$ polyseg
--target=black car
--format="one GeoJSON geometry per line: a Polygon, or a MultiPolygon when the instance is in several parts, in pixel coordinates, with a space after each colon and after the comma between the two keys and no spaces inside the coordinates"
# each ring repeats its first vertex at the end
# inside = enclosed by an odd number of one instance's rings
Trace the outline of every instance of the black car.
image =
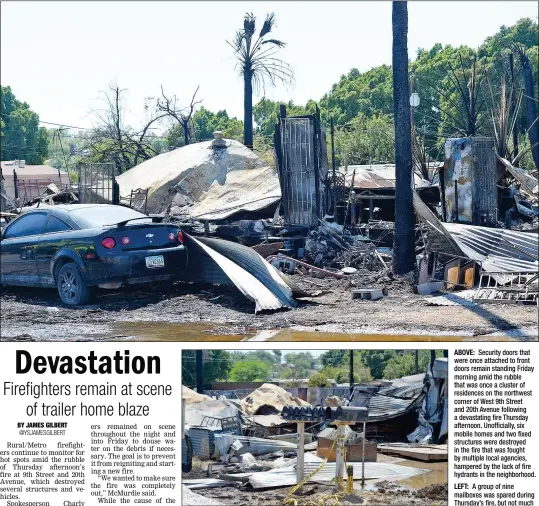
{"type": "Polygon", "coordinates": [[[2,285],[42,287],[56,287],[63,302],[73,306],[86,303],[90,297],[92,287],[115,288],[125,285],[173,280],[179,278],[185,273],[187,254],[181,229],[176,225],[157,222],[158,218],[151,218],[127,207],[101,204],[74,204],[36,208],[21,215],[7,225],[2,231],[0,246],[0,269],[2,285]]]}

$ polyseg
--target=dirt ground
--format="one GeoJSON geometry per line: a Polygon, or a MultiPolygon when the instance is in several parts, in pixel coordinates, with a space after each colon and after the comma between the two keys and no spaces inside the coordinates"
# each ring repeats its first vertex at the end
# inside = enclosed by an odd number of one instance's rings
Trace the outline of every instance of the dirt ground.
{"type": "MultiPolygon", "coordinates": [[[[307,484],[294,495],[298,506],[307,505],[312,506],[317,505],[334,506],[340,503],[342,506],[355,505],[400,506],[442,506],[448,504],[448,491],[447,484],[432,485],[418,490],[407,490],[395,483],[385,482],[379,484],[377,491],[366,491],[356,490],[354,494],[349,496],[339,497],[339,503],[330,498],[334,495],[333,486],[318,484],[307,484]]],[[[273,489],[255,492],[234,487],[195,490],[196,493],[212,499],[221,504],[229,506],[242,506],[247,504],[255,506],[282,506],[285,499],[291,488],[273,489]]]]}
{"type": "Polygon", "coordinates": [[[406,280],[395,281],[386,277],[373,279],[364,276],[348,277],[342,280],[308,278],[295,275],[294,280],[301,288],[323,292],[315,297],[300,299],[298,309],[254,314],[254,305],[233,288],[177,283],[167,292],[132,289],[99,292],[88,305],[73,309],[63,306],[55,290],[19,288],[1,289],[0,305],[2,320],[0,337],[4,340],[84,340],[88,339],[175,340],[216,340],[237,341],[246,339],[263,340],[267,339],[304,341],[391,340],[496,340],[504,339],[537,340],[537,306],[509,305],[436,306],[414,293],[406,280]],[[386,288],[388,295],[379,301],[351,300],[351,288],[365,286],[386,288]]]}
{"type": "MultiPolygon", "coordinates": [[[[398,482],[390,481],[367,482],[365,490],[361,489],[360,481],[356,481],[354,494],[348,495],[342,494],[336,497],[333,486],[326,484],[310,483],[305,485],[294,494],[298,506],[341,506],[356,505],[399,506],[443,506],[448,504],[448,497],[447,478],[445,473],[444,483],[431,484],[424,487],[411,487],[398,482]],[[339,503],[334,500],[339,499],[339,503]]],[[[208,500],[214,500],[216,504],[231,506],[255,505],[266,506],[282,506],[285,499],[293,487],[287,487],[262,490],[255,490],[248,486],[243,488],[239,484],[235,486],[203,489],[192,491],[202,496],[208,500]]],[[[183,473],[183,479],[202,479],[207,478],[207,463],[194,458],[192,471],[188,473],[183,473]]],[[[378,462],[397,462],[399,459],[378,453],[378,462]]],[[[186,503],[186,506],[195,506],[195,504],[186,503]]]]}

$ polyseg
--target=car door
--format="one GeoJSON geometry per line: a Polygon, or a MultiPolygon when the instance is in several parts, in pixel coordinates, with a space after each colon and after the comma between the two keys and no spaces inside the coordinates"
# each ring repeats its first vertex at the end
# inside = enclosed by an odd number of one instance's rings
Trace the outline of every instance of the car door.
{"type": "Polygon", "coordinates": [[[34,286],[39,285],[39,281],[35,251],[36,243],[43,232],[48,215],[47,211],[33,211],[24,214],[12,222],[4,229],[0,245],[1,267],[0,267],[2,283],[7,285],[34,286]]]}
{"type": "Polygon", "coordinates": [[[36,245],[36,258],[39,280],[42,285],[47,285],[54,286],[55,284],[53,275],[51,271],[51,262],[56,253],[62,248],[67,245],[69,232],[73,229],[68,223],[51,213],[46,223],[44,232],[40,237],[36,245]]]}

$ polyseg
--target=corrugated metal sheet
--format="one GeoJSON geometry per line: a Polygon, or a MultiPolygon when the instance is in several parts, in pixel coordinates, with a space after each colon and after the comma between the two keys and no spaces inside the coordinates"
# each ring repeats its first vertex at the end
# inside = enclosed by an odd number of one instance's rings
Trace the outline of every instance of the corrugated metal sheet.
{"type": "Polygon", "coordinates": [[[355,388],[351,402],[351,405],[364,407],[368,408],[369,413],[368,422],[382,421],[400,416],[416,408],[423,398],[423,388],[424,374],[419,374],[395,379],[388,385],[381,386],[377,388],[361,386],[355,388]]]}
{"type": "Polygon", "coordinates": [[[298,305],[292,296],[292,290],[282,279],[277,270],[252,249],[239,244],[217,239],[201,237],[195,238],[190,236],[190,239],[201,247],[207,255],[211,257],[244,295],[255,302],[256,306],[255,311],[278,309],[284,307],[293,308],[298,305]]]}
{"type": "Polygon", "coordinates": [[[496,157],[504,164],[507,169],[511,174],[521,185],[520,190],[529,195],[530,197],[537,198],[539,194],[539,189],[538,182],[537,178],[530,173],[520,168],[514,166],[507,160],[498,156],[496,157]]]}
{"type": "Polygon", "coordinates": [[[298,117],[280,117],[275,134],[276,157],[282,196],[281,201],[284,215],[285,223],[313,227],[318,225],[318,219],[324,217],[326,204],[327,157],[325,137],[324,131],[320,124],[319,110],[316,114],[298,117]]]}
{"type": "Polygon", "coordinates": [[[405,399],[412,399],[418,396],[422,392],[425,374],[419,374],[417,375],[409,376],[393,380],[392,384],[388,386],[380,388],[379,394],[405,399]]]}
{"type": "Polygon", "coordinates": [[[416,213],[434,229],[446,237],[456,251],[456,254],[462,254],[480,263],[485,272],[537,272],[539,268],[538,256],[539,236],[538,232],[524,232],[453,223],[442,223],[422,201],[420,197],[414,192],[414,206],[416,213]]]}
{"type": "MultiPolygon", "coordinates": [[[[352,184],[352,176],[355,169],[354,186],[355,189],[395,189],[395,164],[377,164],[375,165],[350,165],[346,168],[341,166],[338,171],[344,174],[346,183],[348,187],[352,184]]],[[[414,183],[416,187],[421,187],[426,184],[418,175],[414,173],[414,183]]]]}
{"type": "Polygon", "coordinates": [[[202,425],[205,417],[209,416],[215,418],[225,418],[238,416],[239,410],[231,400],[211,400],[193,404],[185,404],[184,423],[189,426],[197,426],[202,425]]]}
{"type": "MultiPolygon", "coordinates": [[[[193,449],[193,455],[198,457],[202,460],[210,459],[215,454],[215,437],[222,434],[224,429],[215,427],[190,427],[189,432],[189,437],[191,441],[193,449]]],[[[240,432],[227,430],[226,434],[237,434],[240,432]]]]}
{"type": "Polygon", "coordinates": [[[537,272],[539,268],[538,256],[539,236],[536,232],[523,232],[451,223],[442,224],[451,235],[465,255],[471,259],[481,263],[483,270],[487,272],[537,272]]]}
{"type": "Polygon", "coordinates": [[[280,122],[281,134],[281,147],[283,155],[283,163],[279,168],[284,214],[286,223],[310,226],[315,226],[318,220],[317,183],[317,177],[315,167],[315,157],[313,120],[309,118],[282,118],[280,122]]]}
{"type": "Polygon", "coordinates": [[[186,487],[190,490],[199,490],[209,488],[216,488],[221,487],[232,486],[236,483],[232,481],[223,480],[215,478],[201,478],[197,479],[182,479],[182,485],[186,487]]]}
{"type": "Polygon", "coordinates": [[[297,444],[283,441],[236,435],[232,436],[227,434],[217,434],[216,432],[215,437],[216,445],[220,448],[227,448],[235,441],[239,441],[242,446],[237,452],[238,454],[251,453],[253,456],[271,453],[282,450],[296,450],[297,444]]]}
{"type": "Polygon", "coordinates": [[[366,407],[369,411],[368,421],[371,422],[387,420],[404,414],[416,408],[421,403],[422,395],[414,399],[401,399],[377,394],[370,396],[362,394],[352,400],[352,405],[366,407]]]}
{"type": "MultiPolygon", "coordinates": [[[[425,469],[375,462],[365,462],[365,479],[402,479],[431,472],[425,469]]],[[[295,467],[289,467],[281,468],[266,472],[253,474],[249,478],[249,483],[256,489],[263,488],[291,486],[297,484],[295,467]]],[[[328,461],[322,469],[308,481],[312,482],[330,483],[333,480],[335,475],[336,463],[328,461]]],[[[319,463],[315,462],[305,462],[304,469],[306,477],[318,468],[319,463]]],[[[346,465],[353,465],[354,473],[354,479],[358,480],[361,479],[362,463],[352,462],[346,465]]]]}

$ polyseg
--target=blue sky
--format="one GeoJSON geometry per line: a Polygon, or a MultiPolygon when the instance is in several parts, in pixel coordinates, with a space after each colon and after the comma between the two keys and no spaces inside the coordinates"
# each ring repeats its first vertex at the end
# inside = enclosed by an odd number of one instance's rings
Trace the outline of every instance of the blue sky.
{"type": "MultiPolygon", "coordinates": [[[[274,36],[288,43],[280,56],[294,68],[296,81],[294,86],[267,90],[266,96],[272,99],[304,103],[310,98],[317,100],[344,74],[353,68],[365,71],[377,65],[391,63],[391,2],[155,2],[1,2],[1,85],[10,85],[18,98],[27,101],[43,120],[84,127],[92,127],[91,111],[100,108],[99,90],[105,90],[111,81],[127,89],[128,122],[136,126],[145,119],[143,106],[145,97],[158,96],[161,83],[167,92],[177,94],[185,105],[199,84],[202,105],[211,110],[226,109],[230,114],[241,118],[243,113],[243,86],[234,68],[235,62],[231,49],[226,43],[241,26],[244,12],[253,11],[261,24],[266,13],[274,11],[278,20],[274,36]]],[[[502,24],[511,25],[524,16],[537,19],[537,1],[487,2],[437,2],[409,1],[409,52],[412,57],[419,47],[429,48],[436,43],[477,47],[487,36],[495,33],[502,24]]]]}

